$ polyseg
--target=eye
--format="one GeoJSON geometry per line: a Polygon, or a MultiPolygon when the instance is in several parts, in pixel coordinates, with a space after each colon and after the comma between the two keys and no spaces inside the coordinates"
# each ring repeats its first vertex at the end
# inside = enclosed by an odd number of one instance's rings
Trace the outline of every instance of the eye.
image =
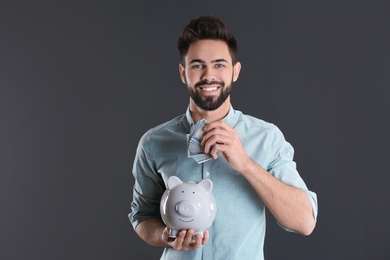
{"type": "Polygon", "coordinates": [[[223,64],[219,63],[214,66],[217,68],[223,68],[226,66],[223,64]]]}
{"type": "Polygon", "coordinates": [[[190,67],[193,69],[201,69],[203,66],[200,64],[195,64],[190,67]]]}

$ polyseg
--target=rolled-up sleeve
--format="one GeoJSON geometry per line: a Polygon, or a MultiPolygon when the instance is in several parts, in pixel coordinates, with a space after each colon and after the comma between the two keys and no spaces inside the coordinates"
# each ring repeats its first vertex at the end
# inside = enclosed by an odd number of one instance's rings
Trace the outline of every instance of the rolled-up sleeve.
{"type": "Polygon", "coordinates": [[[141,139],[137,148],[132,170],[135,181],[133,191],[133,199],[131,203],[131,211],[128,215],[130,221],[134,229],[138,226],[137,225],[146,219],[151,218],[160,218],[159,206],[161,197],[165,189],[164,183],[159,173],[155,170],[154,163],[150,138],[150,134],[146,133],[141,139]]]}
{"type": "MultiPolygon", "coordinates": [[[[296,187],[302,190],[306,193],[309,198],[310,202],[312,206],[313,214],[315,221],[317,220],[318,208],[317,196],[315,192],[310,191],[298,172],[295,161],[293,160],[294,154],[294,150],[291,144],[286,141],[281,131],[276,127],[274,142],[272,146],[274,147],[274,159],[269,165],[267,170],[274,176],[285,184],[296,187]]],[[[291,232],[292,230],[286,228],[281,225],[285,229],[291,232]]]]}

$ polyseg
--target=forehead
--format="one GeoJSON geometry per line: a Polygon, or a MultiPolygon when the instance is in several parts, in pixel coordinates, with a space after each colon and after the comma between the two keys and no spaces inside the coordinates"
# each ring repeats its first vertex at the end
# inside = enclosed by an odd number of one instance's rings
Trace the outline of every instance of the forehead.
{"type": "Polygon", "coordinates": [[[196,59],[200,59],[206,61],[204,62],[209,62],[213,60],[220,59],[224,59],[230,62],[231,61],[231,57],[227,43],[223,41],[219,40],[199,40],[190,44],[187,54],[185,58],[185,62],[188,63],[192,60],[196,59]]]}

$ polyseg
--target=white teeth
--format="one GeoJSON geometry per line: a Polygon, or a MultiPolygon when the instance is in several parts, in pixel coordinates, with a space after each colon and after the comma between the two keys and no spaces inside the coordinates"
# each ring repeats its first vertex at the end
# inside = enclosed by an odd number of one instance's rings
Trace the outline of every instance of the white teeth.
{"type": "Polygon", "coordinates": [[[204,91],[214,91],[218,89],[215,87],[209,87],[207,88],[203,88],[204,91]]]}

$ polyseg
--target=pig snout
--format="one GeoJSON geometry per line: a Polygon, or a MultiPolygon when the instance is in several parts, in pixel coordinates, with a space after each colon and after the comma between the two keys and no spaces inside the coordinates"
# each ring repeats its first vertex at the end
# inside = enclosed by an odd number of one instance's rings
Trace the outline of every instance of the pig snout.
{"type": "Polygon", "coordinates": [[[180,201],[176,206],[176,212],[180,215],[184,217],[191,217],[195,216],[198,210],[197,209],[196,204],[191,201],[180,201]]]}

